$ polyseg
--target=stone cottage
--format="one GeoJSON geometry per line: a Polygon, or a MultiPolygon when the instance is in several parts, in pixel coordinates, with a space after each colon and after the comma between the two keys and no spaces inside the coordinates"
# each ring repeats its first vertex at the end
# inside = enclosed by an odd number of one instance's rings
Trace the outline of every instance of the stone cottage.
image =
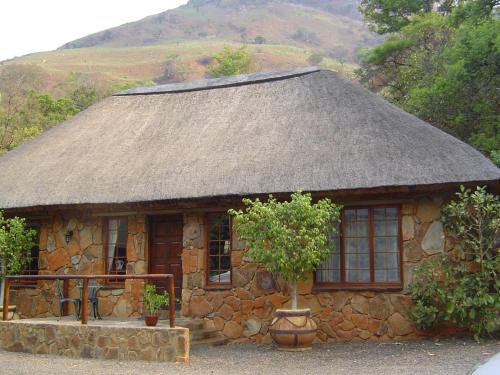
{"type": "MultiPolygon", "coordinates": [[[[319,327],[319,340],[381,340],[414,337],[417,331],[404,314],[411,301],[406,292],[415,265],[422,260],[451,249],[454,243],[444,235],[439,208],[451,198],[459,185],[485,185],[498,193],[500,170],[472,147],[412,116],[334,72],[312,67],[283,72],[265,73],[128,90],[109,97],[31,141],[0,157],[0,207],[9,215],[25,216],[39,232],[39,246],[32,250],[33,260],[24,272],[44,274],[117,274],[100,292],[100,315],[127,318],[141,316],[141,281],[119,279],[122,274],[174,273],[176,293],[181,299],[180,314],[200,319],[232,340],[269,341],[268,329],[274,310],[291,304],[286,285],[245,257],[245,245],[233,231],[227,209],[241,207],[241,197],[264,197],[270,193],[283,200],[298,188],[311,192],[315,198],[328,197],[344,205],[340,234],[335,240],[337,250],[299,289],[299,307],[310,307],[319,327]]],[[[58,311],[52,282],[16,285],[14,300],[21,316],[49,316],[58,311]]]]}

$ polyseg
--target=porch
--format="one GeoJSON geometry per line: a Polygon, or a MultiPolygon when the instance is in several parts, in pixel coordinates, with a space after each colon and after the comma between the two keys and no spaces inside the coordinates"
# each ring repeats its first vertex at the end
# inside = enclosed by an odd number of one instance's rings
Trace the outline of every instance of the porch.
{"type": "Polygon", "coordinates": [[[187,362],[189,358],[190,341],[189,336],[189,328],[176,326],[175,317],[175,295],[173,275],[169,274],[124,275],[122,279],[165,280],[169,296],[168,321],[160,321],[156,327],[147,327],[143,320],[135,319],[99,319],[89,320],[89,282],[99,279],[106,280],[117,275],[27,275],[7,276],[5,280],[2,319],[0,326],[0,348],[8,351],[38,354],[55,354],[78,358],[88,358],[132,360],[187,362]],[[9,320],[10,287],[13,282],[26,280],[63,281],[63,289],[67,293],[69,282],[75,279],[81,281],[81,312],[77,321],[74,316],[50,317],[9,320]]]}

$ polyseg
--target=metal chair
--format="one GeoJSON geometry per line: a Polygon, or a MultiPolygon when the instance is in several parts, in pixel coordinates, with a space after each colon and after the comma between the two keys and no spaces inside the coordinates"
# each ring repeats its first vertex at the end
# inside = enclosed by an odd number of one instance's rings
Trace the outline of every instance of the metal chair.
{"type": "Polygon", "coordinates": [[[94,319],[102,320],[102,319],[99,313],[99,306],[98,293],[100,289],[100,285],[96,282],[98,281],[92,279],[89,283],[89,301],[92,305],[92,312],[94,319]]]}
{"type": "Polygon", "coordinates": [[[63,309],[64,303],[68,303],[70,302],[74,304],[75,306],[75,314],[76,320],[80,320],[80,313],[81,299],[79,298],[73,298],[65,297],[64,294],[63,287],[60,279],[57,279],[55,284],[57,296],[59,297],[59,315],[58,320],[60,320],[63,314],[63,309]]]}
{"type": "MultiPolygon", "coordinates": [[[[92,315],[94,319],[102,320],[102,319],[99,313],[99,306],[98,293],[101,287],[95,279],[90,279],[88,287],[88,301],[92,304],[91,309],[92,315]]],[[[80,295],[81,299],[83,298],[82,293],[83,295],[83,287],[81,281],[76,285],[80,290],[80,295]]],[[[80,307],[81,309],[81,304],[80,307]]]]}

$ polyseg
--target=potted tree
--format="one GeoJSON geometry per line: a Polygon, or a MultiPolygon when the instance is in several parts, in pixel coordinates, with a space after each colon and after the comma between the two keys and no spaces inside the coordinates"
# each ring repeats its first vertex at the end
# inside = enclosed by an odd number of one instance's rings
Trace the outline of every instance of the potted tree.
{"type": "Polygon", "coordinates": [[[3,284],[5,276],[19,273],[22,269],[30,260],[31,249],[36,245],[35,240],[37,235],[36,231],[27,227],[25,219],[17,217],[11,218],[5,218],[0,210],[0,301],[3,301],[4,286],[3,284]]]}
{"type": "Polygon", "coordinates": [[[279,202],[270,195],[267,203],[257,200],[243,199],[245,211],[228,210],[234,218],[235,228],[240,238],[246,241],[248,250],[247,255],[256,262],[260,263],[273,274],[290,283],[291,289],[291,310],[280,309],[276,310],[272,326],[270,330],[272,337],[280,350],[299,351],[310,349],[316,334],[316,324],[311,318],[311,313],[309,308],[298,309],[297,302],[297,281],[306,279],[329,255],[333,249],[333,243],[330,239],[339,221],[341,206],[334,204],[327,198],[320,200],[313,204],[311,195],[299,191],[291,194],[291,200],[287,202],[279,202]]]}
{"type": "Polygon", "coordinates": [[[155,285],[150,284],[146,284],[145,287],[143,296],[144,300],[144,312],[145,322],[147,326],[156,326],[158,322],[159,316],[160,311],[165,307],[169,307],[169,295],[167,291],[162,294],[157,294],[155,285]]]}

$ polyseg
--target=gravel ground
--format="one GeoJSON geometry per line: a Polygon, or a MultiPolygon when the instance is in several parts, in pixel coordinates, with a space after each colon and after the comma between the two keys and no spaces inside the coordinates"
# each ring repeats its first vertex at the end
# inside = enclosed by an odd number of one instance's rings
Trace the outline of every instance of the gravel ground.
{"type": "Polygon", "coordinates": [[[211,348],[197,348],[192,350],[190,364],[151,363],[138,361],[119,362],[115,361],[72,359],[57,356],[33,355],[0,351],[0,374],[5,375],[17,374],[42,375],[48,374],[66,375],[79,374],[92,375],[189,374],[250,374],[254,375],[281,374],[340,374],[344,375],[367,374],[412,374],[432,375],[443,374],[465,374],[474,365],[500,351],[500,341],[488,341],[480,344],[465,340],[452,339],[441,341],[411,341],[396,343],[333,343],[316,345],[312,352],[300,353],[278,352],[273,346],[233,345],[211,348]]]}

